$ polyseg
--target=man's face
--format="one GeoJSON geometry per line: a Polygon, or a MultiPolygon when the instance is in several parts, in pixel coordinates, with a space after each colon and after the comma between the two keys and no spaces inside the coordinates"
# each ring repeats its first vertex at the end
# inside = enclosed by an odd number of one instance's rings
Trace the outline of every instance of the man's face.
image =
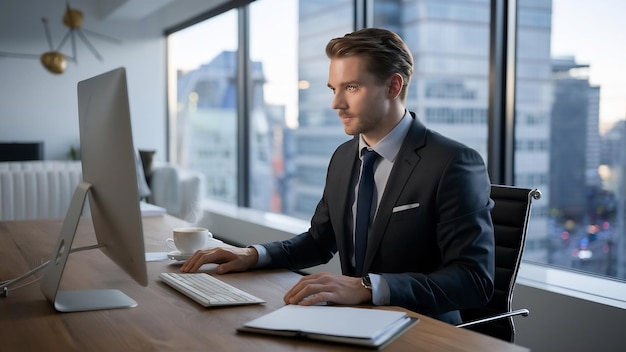
{"type": "Polygon", "coordinates": [[[328,86],[333,92],[332,108],[338,111],[339,116],[343,123],[345,132],[349,135],[363,134],[367,142],[367,136],[376,137],[382,126],[384,120],[389,109],[388,84],[378,84],[374,75],[366,71],[365,60],[359,57],[332,58],[330,64],[328,86]]]}

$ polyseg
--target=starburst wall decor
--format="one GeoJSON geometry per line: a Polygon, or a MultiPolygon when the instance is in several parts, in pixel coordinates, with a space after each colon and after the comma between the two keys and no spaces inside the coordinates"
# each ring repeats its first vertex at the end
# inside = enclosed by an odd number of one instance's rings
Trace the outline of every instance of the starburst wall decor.
{"type": "Polygon", "coordinates": [[[42,65],[50,72],[54,74],[60,74],[64,72],[67,66],[67,60],[77,63],[77,41],[80,40],[92,53],[98,60],[103,60],[100,54],[87,38],[87,34],[112,42],[118,43],[121,42],[117,39],[87,30],[82,26],[84,18],[82,12],[76,9],[71,8],[68,1],[66,4],[66,10],[62,19],[64,26],[69,27],[68,31],[56,48],[54,47],[48,25],[48,21],[46,17],[42,18],[45,34],[48,42],[49,50],[40,55],[3,52],[0,52],[0,57],[10,57],[34,59],[39,59],[42,65]],[[60,52],[67,42],[69,38],[71,43],[72,55],[70,56],[60,52]]]}

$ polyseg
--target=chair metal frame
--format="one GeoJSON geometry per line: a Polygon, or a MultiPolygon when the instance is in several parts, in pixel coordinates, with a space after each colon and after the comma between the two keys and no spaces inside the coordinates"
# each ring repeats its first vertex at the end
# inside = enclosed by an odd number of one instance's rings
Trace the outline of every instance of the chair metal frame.
{"type": "Polygon", "coordinates": [[[461,314],[464,322],[455,326],[474,330],[510,342],[514,342],[515,336],[515,328],[512,317],[520,315],[529,316],[529,309],[522,309],[512,310],[511,305],[514,288],[522,257],[531,210],[532,201],[541,199],[541,192],[537,189],[522,188],[502,185],[491,185],[491,197],[495,203],[492,213],[494,227],[496,266],[496,272],[494,285],[496,291],[490,302],[486,306],[473,309],[462,310],[461,314]]]}

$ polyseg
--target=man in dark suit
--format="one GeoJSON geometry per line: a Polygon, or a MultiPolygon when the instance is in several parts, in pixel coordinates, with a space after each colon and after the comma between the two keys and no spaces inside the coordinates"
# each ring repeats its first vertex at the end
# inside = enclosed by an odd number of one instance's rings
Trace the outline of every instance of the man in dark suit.
{"type": "Polygon", "coordinates": [[[413,57],[399,35],[383,29],[367,28],[330,41],[325,49],[330,61],[328,86],[333,93],[332,108],[337,110],[346,133],[356,137],[337,148],[329,164],[324,192],[312,218],[309,230],[289,240],[242,248],[217,248],[198,251],[180,269],[184,272],[193,272],[206,263],[218,263],[217,272],[243,271],[254,267],[300,269],[328,262],[338,251],[343,275],[321,273],[304,276],[284,297],[286,303],[308,305],[324,302],[355,304],[396,305],[455,324],[461,322],[458,310],[487,304],[493,292],[494,262],[494,239],[491,215],[490,183],[483,160],[475,150],[426,128],[404,105],[413,69],[413,57]],[[360,184],[366,184],[366,172],[362,170],[362,150],[374,151],[372,204],[363,205],[359,211],[360,184]],[[358,224],[362,214],[365,214],[365,226],[358,224]]]}

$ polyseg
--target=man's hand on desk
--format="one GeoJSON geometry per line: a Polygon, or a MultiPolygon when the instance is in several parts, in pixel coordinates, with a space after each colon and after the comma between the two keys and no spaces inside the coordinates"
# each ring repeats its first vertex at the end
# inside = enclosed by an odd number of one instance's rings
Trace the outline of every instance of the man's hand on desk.
{"type": "Polygon", "coordinates": [[[253,267],[258,262],[258,252],[252,247],[245,248],[231,247],[216,247],[211,249],[200,250],[194,253],[180,268],[180,272],[196,272],[202,265],[212,263],[219,264],[215,271],[219,274],[224,274],[230,272],[236,272],[245,271],[253,267]]]}
{"type": "Polygon", "coordinates": [[[344,304],[353,305],[367,303],[371,303],[372,299],[372,292],[361,284],[361,278],[357,278],[329,273],[319,273],[305,276],[287,292],[284,298],[285,303],[289,304],[312,305],[323,302],[331,302],[337,304],[344,304]]]}

